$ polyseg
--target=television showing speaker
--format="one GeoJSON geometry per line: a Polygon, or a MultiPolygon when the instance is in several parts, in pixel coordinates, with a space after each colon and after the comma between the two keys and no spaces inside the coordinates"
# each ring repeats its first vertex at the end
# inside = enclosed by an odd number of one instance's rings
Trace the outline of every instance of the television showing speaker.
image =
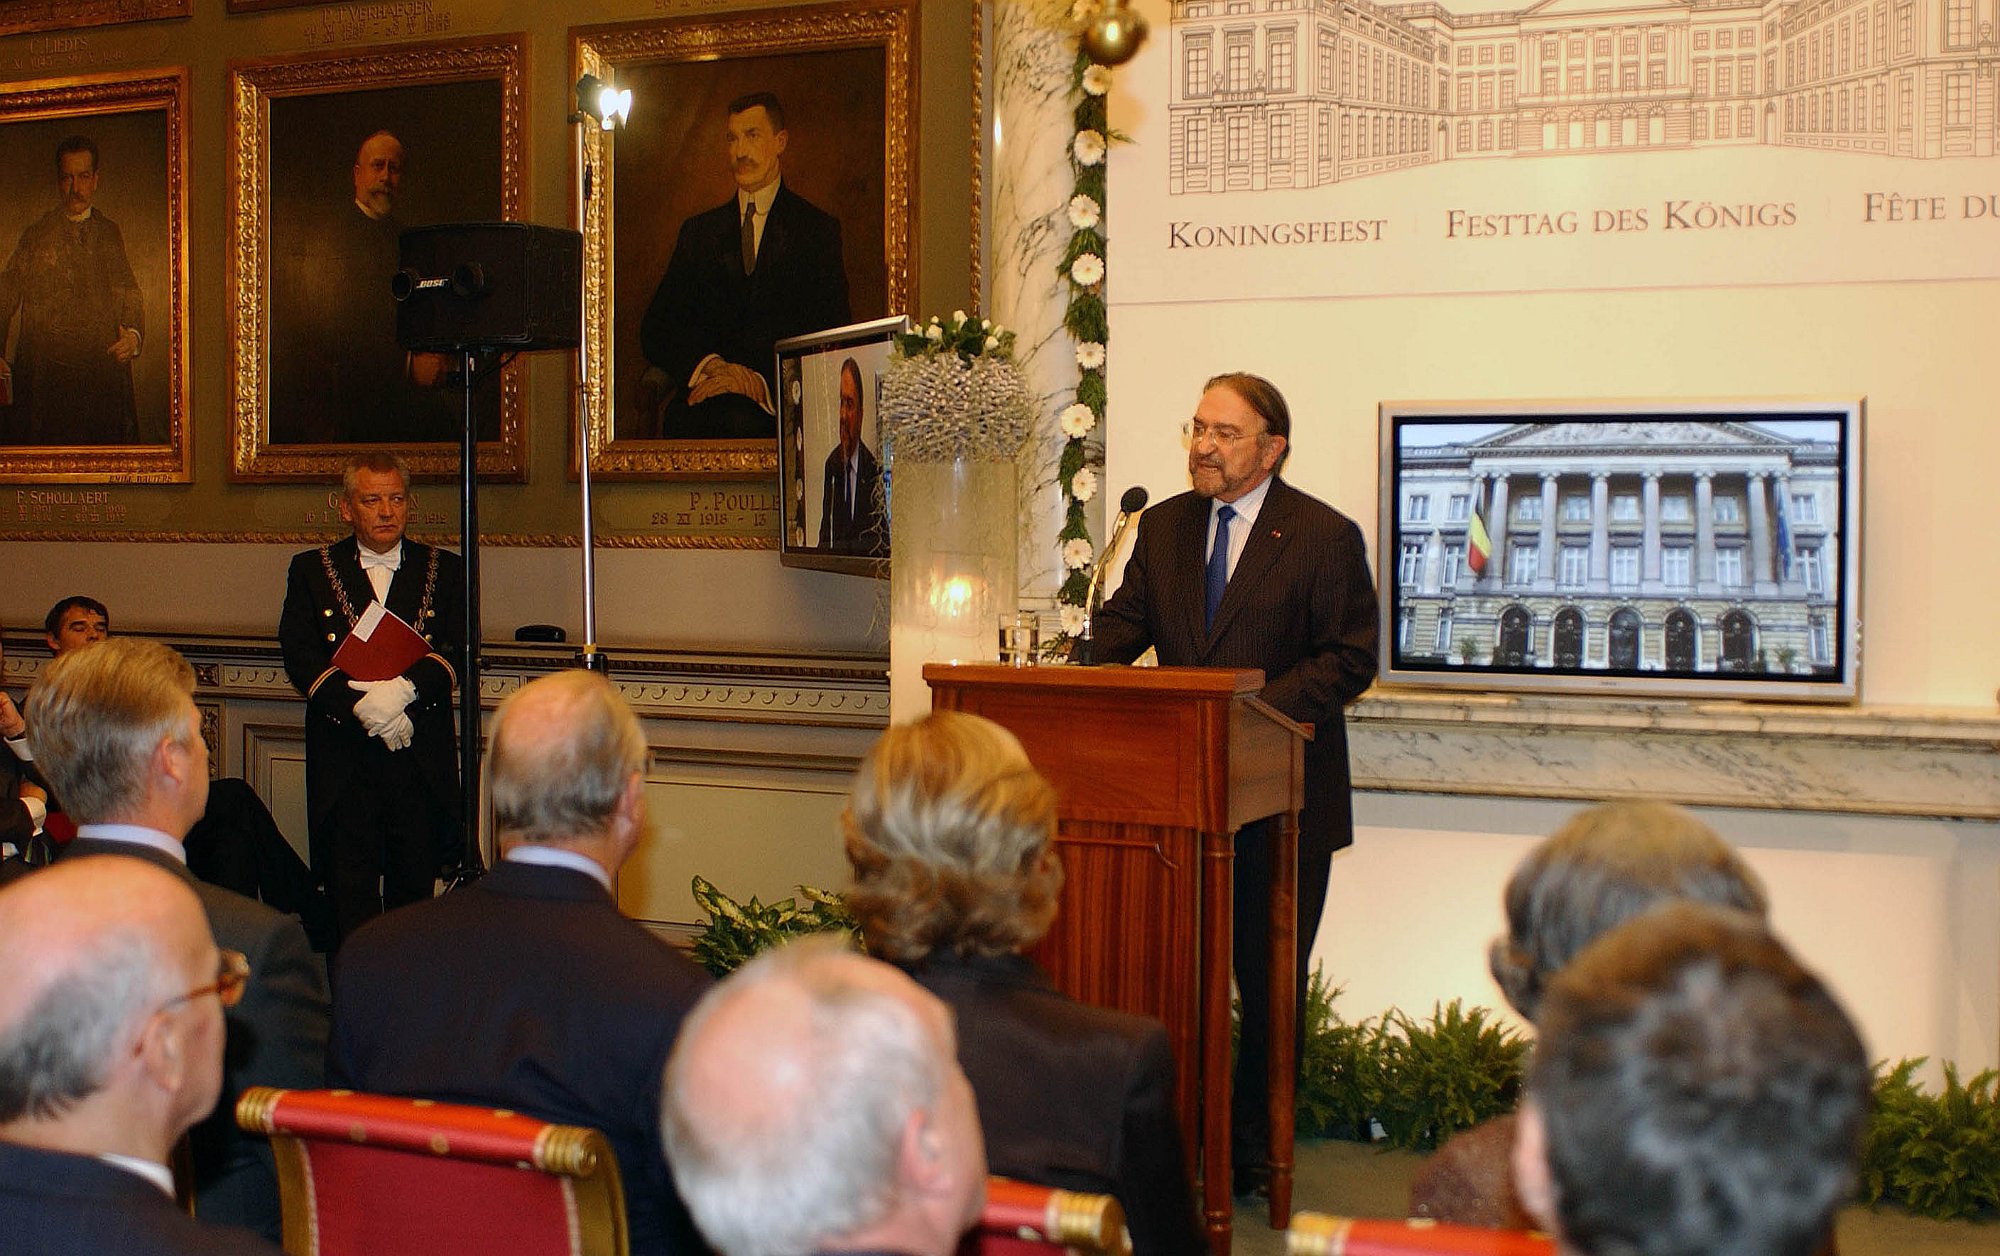
{"type": "Polygon", "coordinates": [[[775,354],[779,393],[779,489],[784,508],[779,557],[784,565],[886,577],[892,500],[878,407],[880,374],[889,360],[893,336],[907,329],[908,319],[896,316],[778,341],[775,354]]]}

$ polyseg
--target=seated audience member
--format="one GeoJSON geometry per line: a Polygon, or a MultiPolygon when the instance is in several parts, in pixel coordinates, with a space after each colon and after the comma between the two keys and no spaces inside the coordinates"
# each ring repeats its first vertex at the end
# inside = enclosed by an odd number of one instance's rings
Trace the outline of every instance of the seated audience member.
{"type": "Polygon", "coordinates": [[[1523,1200],[1566,1254],[1592,1256],[1806,1256],[1830,1238],[1836,1211],[1852,1197],[1872,1076],[1862,1042],[1834,998],[1758,920],[1739,913],[1681,902],[1667,905],[1616,929],[1588,947],[1548,985],[1514,1158],[1523,1200]]]}
{"type": "Polygon", "coordinates": [[[214,1108],[221,1085],[225,1006],[243,991],[242,956],[218,951],[196,898],[181,878],[136,860],[110,859],[70,863],[36,873],[0,891],[0,955],[34,955],[33,963],[10,963],[0,973],[0,1247],[11,1256],[72,1256],[76,1253],[205,1254],[235,1256],[278,1251],[245,1231],[204,1225],[176,1207],[168,1159],[178,1138],[214,1108]]]}
{"type": "Polygon", "coordinates": [[[46,642],[53,655],[59,655],[77,647],[106,639],[109,635],[109,612],[104,604],[86,595],[74,595],[64,599],[51,608],[44,620],[46,642]]]}
{"type": "MultiPolygon", "coordinates": [[[[253,788],[241,778],[212,779],[205,813],[183,838],[188,869],[200,879],[263,902],[278,911],[299,915],[315,951],[329,950],[333,936],[332,906],[253,788]]],[[[54,656],[109,638],[109,614],[103,602],[77,594],[56,604],[45,619],[46,640],[54,656]]]]}
{"type": "MultiPolygon", "coordinates": [[[[1517,1013],[1536,1024],[1541,994],[1554,974],[1596,937],[1663,902],[1685,900],[1765,914],[1767,901],[1759,878],[1711,828],[1682,808],[1654,801],[1608,803],[1578,813],[1517,866],[1503,895],[1509,933],[1493,945],[1488,959],[1492,974],[1517,1013]]],[[[1514,1191],[1508,1161],[1514,1134],[1514,1117],[1502,1116],[1451,1139],[1419,1171],[1412,1185],[1411,1216],[1466,1224],[1516,1229],[1531,1225],[1514,1191]]]]}
{"type": "Polygon", "coordinates": [[[1174,1108],[1174,1070],[1165,1030],[1157,1021],[1080,1004],[1060,993],[1022,951],[1048,932],[1064,876],[1052,842],[1056,820],[1054,789],[1033,769],[1015,736],[987,719],[951,711],[887,729],[863,762],[841,822],[855,881],[848,898],[871,953],[899,964],[956,1012],[960,1061],[974,1088],[993,1172],[1040,1184],[1117,1196],[1139,1256],[1201,1253],[1207,1246],[1193,1199],[1174,1108]]]}
{"type": "Polygon", "coordinates": [[[620,1162],[634,1256],[699,1250],[661,1150],[657,1122],[661,1073],[684,1017],[712,979],[643,926],[621,915],[611,891],[612,878],[648,832],[643,776],[648,751],[639,722],[608,681],[589,671],[566,671],[535,680],[507,699],[494,718],[486,770],[502,859],[487,876],[449,895],[390,911],[353,933],[338,953],[329,1082],[365,1091],[505,1106],[544,1119],[596,1128],[606,1134],[620,1162]]]}
{"type": "Polygon", "coordinates": [[[854,1253],[942,1256],[952,1253],[983,1207],[986,1170],[972,1091],[955,1058],[951,1010],[892,967],[854,954],[833,937],[803,940],[760,955],[714,988],[691,1014],[666,1071],[661,1122],[667,1153],[701,1232],[722,1256],[803,1256],[854,1253]]]}
{"type": "MultiPolygon", "coordinates": [[[[45,785],[33,763],[26,741],[26,723],[9,695],[0,690],[0,738],[4,738],[8,752],[0,750],[0,885],[26,872],[47,814],[48,797],[45,785]]],[[[47,862],[44,857],[34,862],[47,862]]]]}
{"type": "Polygon", "coordinates": [[[236,1096],[246,1086],[313,1087],[322,1083],[328,1009],[323,976],[296,918],[188,875],[181,839],[204,809],[208,785],[208,756],[193,698],[194,672],[180,655],[158,642],[123,637],[66,653],[45,668],[29,692],[28,706],[39,762],[78,826],[77,837],[64,848],[57,864],[109,871],[125,858],[146,861],[176,875],[195,892],[218,944],[248,956],[253,971],[240,1002],[227,1011],[228,1051],[220,1105],[191,1133],[197,1212],[203,1219],[243,1225],[275,1239],[280,1229],[273,1157],[267,1140],[238,1131],[232,1118],[236,1096]]]}

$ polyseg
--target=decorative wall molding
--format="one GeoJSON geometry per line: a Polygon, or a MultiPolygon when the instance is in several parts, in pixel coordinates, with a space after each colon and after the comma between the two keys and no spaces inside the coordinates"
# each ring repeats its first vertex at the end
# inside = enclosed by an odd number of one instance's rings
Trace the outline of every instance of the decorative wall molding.
{"type": "Polygon", "coordinates": [[[1692,805],[1935,818],[2000,819],[2000,712],[1971,708],[1660,702],[1564,697],[1434,694],[1375,689],[1347,713],[1355,788],[1383,792],[1600,800],[1651,796],[1692,805]]]}

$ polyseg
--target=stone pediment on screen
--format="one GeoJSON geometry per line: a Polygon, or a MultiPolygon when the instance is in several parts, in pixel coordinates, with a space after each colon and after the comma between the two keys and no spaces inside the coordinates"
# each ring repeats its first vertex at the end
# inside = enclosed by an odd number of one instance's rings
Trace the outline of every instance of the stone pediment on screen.
{"type": "Polygon", "coordinates": [[[2000,110],[1992,105],[2000,48],[1980,33],[1968,0],[1914,0],[1910,3],[1548,0],[1515,6],[1477,0],[1389,4],[1336,0],[1138,0],[1160,32],[1117,77],[1110,119],[1132,142],[1113,146],[1110,172],[1118,304],[1228,299],[1741,286],[2000,276],[2000,110]]]}
{"type": "Polygon", "coordinates": [[[1750,452],[1793,450],[1799,442],[1758,431],[1744,424],[1682,421],[1594,422],[1525,423],[1468,443],[1467,450],[1480,453],[1510,452],[1535,453],[1543,451],[1570,454],[1578,450],[1595,448],[1634,452],[1696,448],[1750,452]]]}

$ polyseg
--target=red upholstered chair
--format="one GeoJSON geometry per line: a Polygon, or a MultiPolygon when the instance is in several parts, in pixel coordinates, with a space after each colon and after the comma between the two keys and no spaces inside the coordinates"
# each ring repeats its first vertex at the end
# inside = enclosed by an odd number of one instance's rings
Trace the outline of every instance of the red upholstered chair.
{"type": "Polygon", "coordinates": [[[628,1237],[622,1185],[614,1155],[602,1134],[587,1128],[549,1123],[502,1110],[333,1090],[300,1091],[257,1087],[244,1091],[235,1110],[239,1127],[271,1137],[278,1164],[286,1252],[294,1256],[496,1256],[626,1256],[628,1237]]]}
{"type": "Polygon", "coordinates": [[[1048,1256],[1064,1250],[1095,1256],[1130,1256],[1131,1246],[1121,1205],[1110,1195],[1065,1191],[995,1176],[988,1179],[987,1201],[977,1226],[962,1240],[958,1256],[1048,1256]]]}
{"type": "Polygon", "coordinates": [[[1545,1235],[1526,1231],[1489,1229],[1424,1220],[1381,1220],[1348,1218],[1309,1212],[1296,1213],[1287,1234],[1287,1256],[1554,1256],[1555,1242],[1545,1235]]]}

